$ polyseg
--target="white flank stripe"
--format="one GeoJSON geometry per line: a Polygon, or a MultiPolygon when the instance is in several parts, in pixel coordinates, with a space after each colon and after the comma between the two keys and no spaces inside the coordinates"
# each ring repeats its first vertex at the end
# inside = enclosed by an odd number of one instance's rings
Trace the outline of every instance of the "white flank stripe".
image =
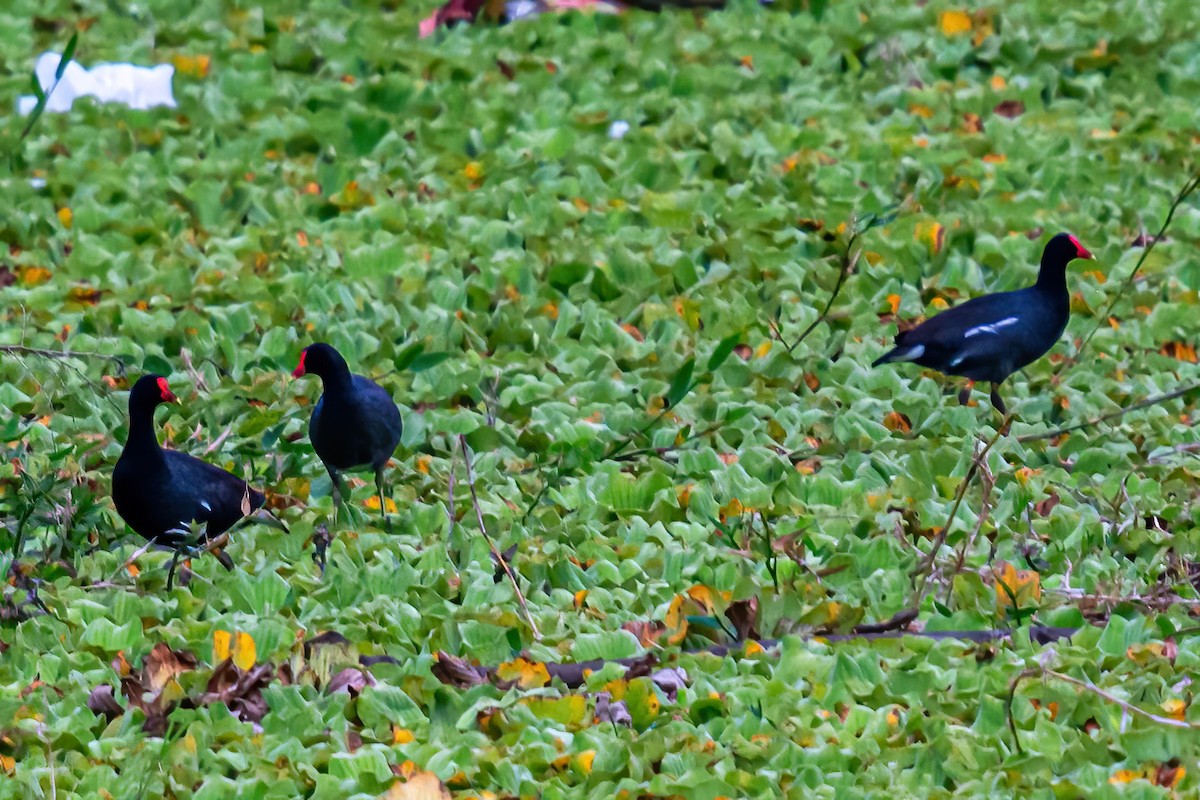
{"type": "Polygon", "coordinates": [[[212,510],[211,505],[204,499],[200,500],[200,504],[205,510],[210,511],[212,510]]]}
{"type": "Polygon", "coordinates": [[[1015,324],[1019,322],[1019,318],[1014,316],[1002,319],[993,323],[981,325],[967,330],[964,334],[964,338],[969,338],[982,333],[993,334],[997,334],[1001,328],[1007,327],[1015,324]]]}
{"type": "Polygon", "coordinates": [[[908,361],[914,360],[921,357],[925,351],[925,345],[917,345],[905,351],[902,355],[897,357],[897,360],[908,361]]]}

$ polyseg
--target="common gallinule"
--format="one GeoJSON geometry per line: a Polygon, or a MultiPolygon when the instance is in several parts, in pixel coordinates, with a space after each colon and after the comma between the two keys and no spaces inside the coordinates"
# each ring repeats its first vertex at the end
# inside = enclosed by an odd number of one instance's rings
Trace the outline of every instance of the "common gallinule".
{"type": "Polygon", "coordinates": [[[386,530],[392,532],[386,509],[384,468],[401,440],[402,422],[399,410],[390,393],[370,379],[350,372],[347,362],[335,348],[325,343],[315,343],[302,350],[293,378],[315,373],[321,378],[324,390],[311,415],[309,434],[314,449],[328,471],[332,481],[335,509],[341,503],[342,491],[340,472],[370,467],[374,471],[381,512],[386,530]]]}
{"type": "Polygon", "coordinates": [[[1065,275],[1068,263],[1075,259],[1092,259],[1092,254],[1072,235],[1060,232],[1048,242],[1043,252],[1037,281],[1034,285],[1020,290],[985,295],[951,308],[911,329],[896,335],[894,348],[871,365],[907,360],[948,374],[991,383],[990,401],[1001,414],[1007,413],[998,387],[1010,375],[1045,354],[1058,340],[1065,328],[1069,314],[1069,299],[1065,275]]]}
{"type": "MultiPolygon", "coordinates": [[[[159,404],[179,402],[164,377],[152,374],[141,377],[132,388],[129,399],[130,424],[127,441],[112,473],[112,495],[118,513],[133,530],[151,542],[175,550],[168,579],[169,589],[179,554],[195,543],[189,540],[191,522],[205,523],[204,536],[211,541],[263,505],[264,495],[233,474],[184,453],[164,449],[158,444],[153,425],[154,411],[159,404]]],[[[232,561],[220,554],[221,563],[231,570],[232,561]]]]}

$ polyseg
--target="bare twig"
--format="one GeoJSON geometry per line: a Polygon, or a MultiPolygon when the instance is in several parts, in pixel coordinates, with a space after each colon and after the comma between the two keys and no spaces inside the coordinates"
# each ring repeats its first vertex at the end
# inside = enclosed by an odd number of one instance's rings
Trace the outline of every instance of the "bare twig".
{"type": "Polygon", "coordinates": [[[1121,300],[1155,246],[1164,236],[1178,208],[1200,185],[1200,173],[1194,173],[1188,179],[1184,186],[1176,196],[1157,235],[1148,240],[1140,257],[1132,270],[1122,283],[1102,313],[1097,316],[1095,324],[1079,347],[1071,361],[1064,362],[1055,375],[1060,374],[1070,363],[1078,363],[1082,354],[1094,336],[1109,318],[1111,312],[1117,303],[1121,300]]]}
{"type": "Polygon", "coordinates": [[[1091,427],[1133,411],[1170,401],[1200,390],[1200,383],[1194,383],[1174,391],[1150,397],[1108,413],[1085,421],[1046,432],[1017,436],[1017,442],[1025,442],[1057,437],[1081,429],[1091,427]]]}
{"type": "Polygon", "coordinates": [[[1011,683],[1008,698],[1008,721],[1018,753],[1022,753],[1014,718],[1012,712],[1012,706],[1019,683],[1027,678],[1039,676],[1056,679],[1070,684],[1095,695],[1108,702],[1119,706],[1123,711],[1143,718],[1162,726],[1186,730],[1200,730],[1200,723],[1193,723],[1152,713],[1119,698],[1107,692],[1088,681],[1075,678],[1060,672],[1043,668],[1029,668],[1018,674],[1011,683]]]}
{"type": "Polygon", "coordinates": [[[459,441],[467,471],[468,484],[481,533],[489,546],[493,556],[501,566],[512,584],[518,600],[536,641],[540,641],[542,637],[530,612],[516,577],[508,563],[487,532],[477,494],[472,461],[467,443],[464,435],[459,433],[459,441]]]}
{"type": "Polygon", "coordinates": [[[1019,673],[1010,684],[1006,705],[1006,715],[1009,728],[1018,754],[1025,754],[1020,742],[1013,712],[1013,705],[1017,689],[1020,682],[1027,678],[1041,674],[1042,670],[1038,668],[1028,668],[1019,673]]]}
{"type": "Polygon", "coordinates": [[[121,573],[127,571],[130,566],[139,558],[147,552],[154,546],[154,542],[148,541],[146,544],[136,550],[108,579],[105,583],[110,583],[116,579],[121,573]]]}
{"type": "Polygon", "coordinates": [[[232,425],[228,425],[220,435],[209,444],[203,452],[204,456],[210,454],[221,446],[225,439],[231,434],[232,425]]]}
{"type": "MultiPolygon", "coordinates": [[[[783,335],[777,321],[773,320],[768,320],[768,326],[772,333],[784,346],[790,355],[827,317],[847,279],[852,272],[861,254],[862,249],[855,250],[855,245],[863,232],[855,231],[847,242],[845,251],[840,257],[840,271],[834,287],[824,307],[818,316],[797,338],[794,342],[789,343],[783,335]]],[[[854,220],[851,218],[849,227],[854,227],[854,220]]]]}
{"type": "Polygon", "coordinates": [[[180,353],[180,358],[184,365],[186,371],[193,382],[193,384],[206,393],[211,391],[203,377],[194,367],[190,351],[186,348],[181,348],[180,353]]]}
{"type": "Polygon", "coordinates": [[[653,456],[666,460],[665,455],[684,449],[689,445],[716,434],[722,429],[722,425],[716,424],[700,432],[692,434],[682,443],[674,445],[659,447],[649,447],[627,452],[612,456],[610,460],[621,461],[630,461],[642,456],[653,456]]]}
{"type": "MultiPolygon", "coordinates": [[[[979,470],[983,460],[992,447],[996,444],[1009,428],[1013,417],[1010,412],[999,427],[994,435],[978,453],[974,455],[969,470],[957,489],[955,500],[946,523],[936,536],[929,552],[918,566],[910,572],[911,577],[916,577],[928,571],[936,560],[938,551],[945,542],[947,537],[970,483],[979,470]]],[[[923,585],[918,594],[918,601],[924,590],[923,585]]]]}
{"type": "Polygon", "coordinates": [[[75,359],[98,359],[110,361],[117,365],[118,374],[123,376],[127,373],[125,366],[119,357],[95,352],[61,350],[63,351],[36,348],[20,345],[0,345],[0,353],[5,353],[36,356],[48,358],[75,359]]]}
{"type": "MultiPolygon", "coordinates": [[[[962,570],[970,550],[990,515],[991,507],[991,494],[995,485],[995,479],[985,461],[976,461],[979,465],[980,480],[982,485],[981,498],[981,506],[976,523],[970,535],[964,542],[962,549],[958,552],[953,572],[956,575],[962,570]]],[[[953,587],[952,581],[947,584],[947,598],[953,587]]]]}

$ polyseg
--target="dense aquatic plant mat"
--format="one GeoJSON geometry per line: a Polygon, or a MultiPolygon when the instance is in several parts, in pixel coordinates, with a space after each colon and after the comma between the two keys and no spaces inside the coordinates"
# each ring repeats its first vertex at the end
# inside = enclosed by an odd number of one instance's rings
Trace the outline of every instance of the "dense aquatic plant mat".
{"type": "Polygon", "coordinates": [[[714,13],[564,14],[415,35],[436,3],[288,2],[253,8],[212,1],[128,6],[9,3],[0,14],[5,97],[27,94],[34,58],[79,34],[76,60],[175,64],[178,109],[136,112],[81,100],[69,114],[5,119],[0,260],[0,566],[0,796],[107,797],[724,797],[1185,796],[1197,790],[1197,485],[1197,215],[1194,197],[1182,200],[1163,239],[1153,239],[1196,162],[1194,3],[954,6],[936,2],[740,4],[714,13]],[[141,554],[109,502],[110,472],[126,436],[126,389],[143,371],[164,373],[182,402],[155,417],[164,441],[264,486],[292,533],[248,526],[226,548],[236,570],[197,555],[168,594],[165,552],[141,554]],[[1042,243],[1058,229],[1073,232],[1098,258],[1069,270],[1073,314],[1061,343],[1005,384],[1011,434],[978,391],[960,407],[957,383],[916,368],[868,368],[900,326],[968,297],[1031,283],[1042,243]],[[382,532],[369,475],[354,487],[355,516],[333,524],[329,481],[303,433],[318,388],[288,378],[303,345],[326,339],[401,402],[405,433],[391,472],[394,536],[382,532]],[[926,632],[1012,630],[1006,637],[840,637],[886,625],[926,632]],[[566,683],[557,665],[593,661],[595,669],[566,683]],[[1079,631],[1047,643],[1042,628],[1079,631]]]}

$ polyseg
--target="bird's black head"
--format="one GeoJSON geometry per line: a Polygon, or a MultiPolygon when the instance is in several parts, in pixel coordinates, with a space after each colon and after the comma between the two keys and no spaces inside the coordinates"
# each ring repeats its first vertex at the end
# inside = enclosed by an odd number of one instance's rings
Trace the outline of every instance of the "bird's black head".
{"type": "Polygon", "coordinates": [[[143,414],[153,414],[153,410],[161,403],[179,403],[178,398],[170,389],[166,378],[153,374],[149,374],[140,378],[131,389],[129,400],[130,415],[143,414]]]}
{"type": "Polygon", "coordinates": [[[1065,232],[1055,235],[1047,244],[1042,255],[1042,267],[1054,267],[1060,269],[1064,269],[1070,261],[1077,259],[1094,259],[1090,251],[1083,247],[1075,236],[1065,232]]]}
{"type": "Polygon", "coordinates": [[[349,369],[346,361],[336,349],[327,343],[315,343],[305,348],[301,353],[298,366],[292,373],[292,377],[300,377],[310,373],[319,376],[324,380],[335,379],[349,374],[349,369]]]}

